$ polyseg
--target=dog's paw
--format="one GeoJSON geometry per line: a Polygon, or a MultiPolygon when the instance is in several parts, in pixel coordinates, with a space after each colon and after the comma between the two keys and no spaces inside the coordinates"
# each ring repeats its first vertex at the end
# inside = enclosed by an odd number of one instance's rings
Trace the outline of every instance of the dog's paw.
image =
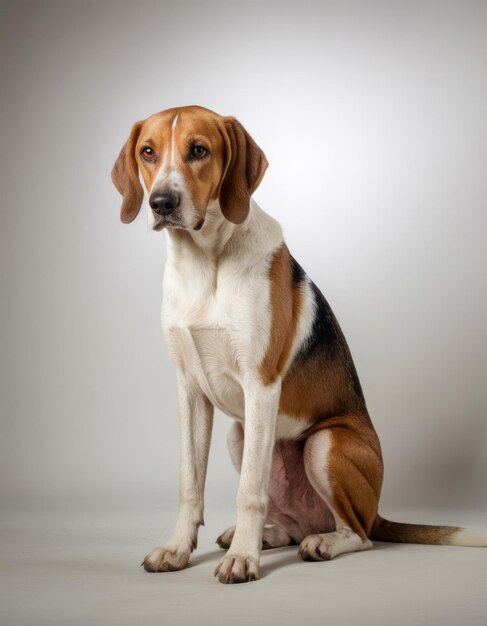
{"type": "MultiPolygon", "coordinates": [[[[289,535],[281,528],[274,524],[266,524],[263,529],[262,546],[262,550],[265,550],[290,545],[293,541],[289,535]]],[[[225,531],[217,538],[216,543],[223,549],[227,549],[230,547],[235,531],[235,526],[232,526],[225,531]]]]}
{"type": "Polygon", "coordinates": [[[257,560],[251,557],[245,557],[237,555],[227,555],[221,559],[215,571],[214,575],[218,577],[219,581],[226,584],[230,584],[247,582],[259,579],[259,568],[257,560]]]}
{"type": "Polygon", "coordinates": [[[156,547],[149,553],[146,556],[141,564],[147,572],[162,572],[175,571],[183,569],[189,564],[190,552],[180,552],[164,547],[156,547]]]}
{"type": "Polygon", "coordinates": [[[321,561],[330,560],[333,556],[333,543],[326,541],[324,534],[317,534],[313,535],[310,535],[301,542],[298,552],[298,556],[305,561],[321,561]]]}
{"type": "Polygon", "coordinates": [[[226,530],[217,538],[216,542],[220,548],[225,549],[225,550],[229,548],[233,539],[234,534],[235,530],[235,525],[226,530]]]}
{"type": "Polygon", "coordinates": [[[264,550],[287,546],[294,542],[288,533],[279,526],[275,524],[266,524],[263,530],[263,534],[262,549],[264,550]]]}

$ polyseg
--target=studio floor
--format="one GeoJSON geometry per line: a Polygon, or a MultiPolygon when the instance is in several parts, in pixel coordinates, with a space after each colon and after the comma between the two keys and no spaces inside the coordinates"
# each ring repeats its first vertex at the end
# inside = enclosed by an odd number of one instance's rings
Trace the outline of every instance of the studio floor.
{"type": "MultiPolygon", "coordinates": [[[[1,519],[0,598],[0,623],[4,626],[70,626],[219,625],[277,624],[281,626],[310,624],[347,625],[393,625],[484,626],[487,622],[487,549],[376,543],[374,550],[342,556],[331,562],[307,563],[297,558],[297,547],[282,548],[264,552],[261,561],[261,580],[243,585],[221,585],[213,576],[213,570],[222,552],[213,541],[232,521],[232,511],[212,511],[200,533],[199,546],[188,569],[174,573],[148,574],[139,566],[143,556],[167,534],[173,521],[174,510],[165,516],[161,509],[144,514],[84,512],[4,512],[1,519]]],[[[485,514],[461,511],[454,512],[423,512],[396,512],[397,520],[451,523],[485,527],[485,514]]]]}

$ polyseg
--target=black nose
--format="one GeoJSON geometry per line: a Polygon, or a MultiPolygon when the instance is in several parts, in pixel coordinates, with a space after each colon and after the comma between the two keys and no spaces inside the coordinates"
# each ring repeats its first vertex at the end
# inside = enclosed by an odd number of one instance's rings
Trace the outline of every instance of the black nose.
{"type": "Polygon", "coordinates": [[[152,193],[149,199],[150,206],[157,214],[168,216],[179,206],[180,200],[180,195],[176,192],[171,191],[169,192],[156,192],[152,193]]]}

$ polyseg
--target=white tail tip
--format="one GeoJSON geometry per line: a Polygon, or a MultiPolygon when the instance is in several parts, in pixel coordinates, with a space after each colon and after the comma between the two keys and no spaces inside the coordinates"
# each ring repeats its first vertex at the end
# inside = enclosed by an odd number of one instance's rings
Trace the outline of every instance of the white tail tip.
{"type": "Polygon", "coordinates": [[[452,545],[474,547],[487,547],[487,531],[468,529],[460,529],[451,536],[449,543],[452,545]]]}

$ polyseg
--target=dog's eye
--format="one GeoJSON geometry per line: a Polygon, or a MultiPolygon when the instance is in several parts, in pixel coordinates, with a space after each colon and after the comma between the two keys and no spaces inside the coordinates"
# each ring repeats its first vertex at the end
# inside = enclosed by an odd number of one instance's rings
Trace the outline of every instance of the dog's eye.
{"type": "Polygon", "coordinates": [[[154,151],[151,147],[147,146],[143,148],[142,149],[140,153],[143,159],[150,162],[155,161],[156,156],[154,151]]]}
{"type": "Polygon", "coordinates": [[[191,150],[191,155],[192,157],[197,159],[201,159],[207,155],[208,151],[204,146],[200,145],[194,145],[191,150]]]}

